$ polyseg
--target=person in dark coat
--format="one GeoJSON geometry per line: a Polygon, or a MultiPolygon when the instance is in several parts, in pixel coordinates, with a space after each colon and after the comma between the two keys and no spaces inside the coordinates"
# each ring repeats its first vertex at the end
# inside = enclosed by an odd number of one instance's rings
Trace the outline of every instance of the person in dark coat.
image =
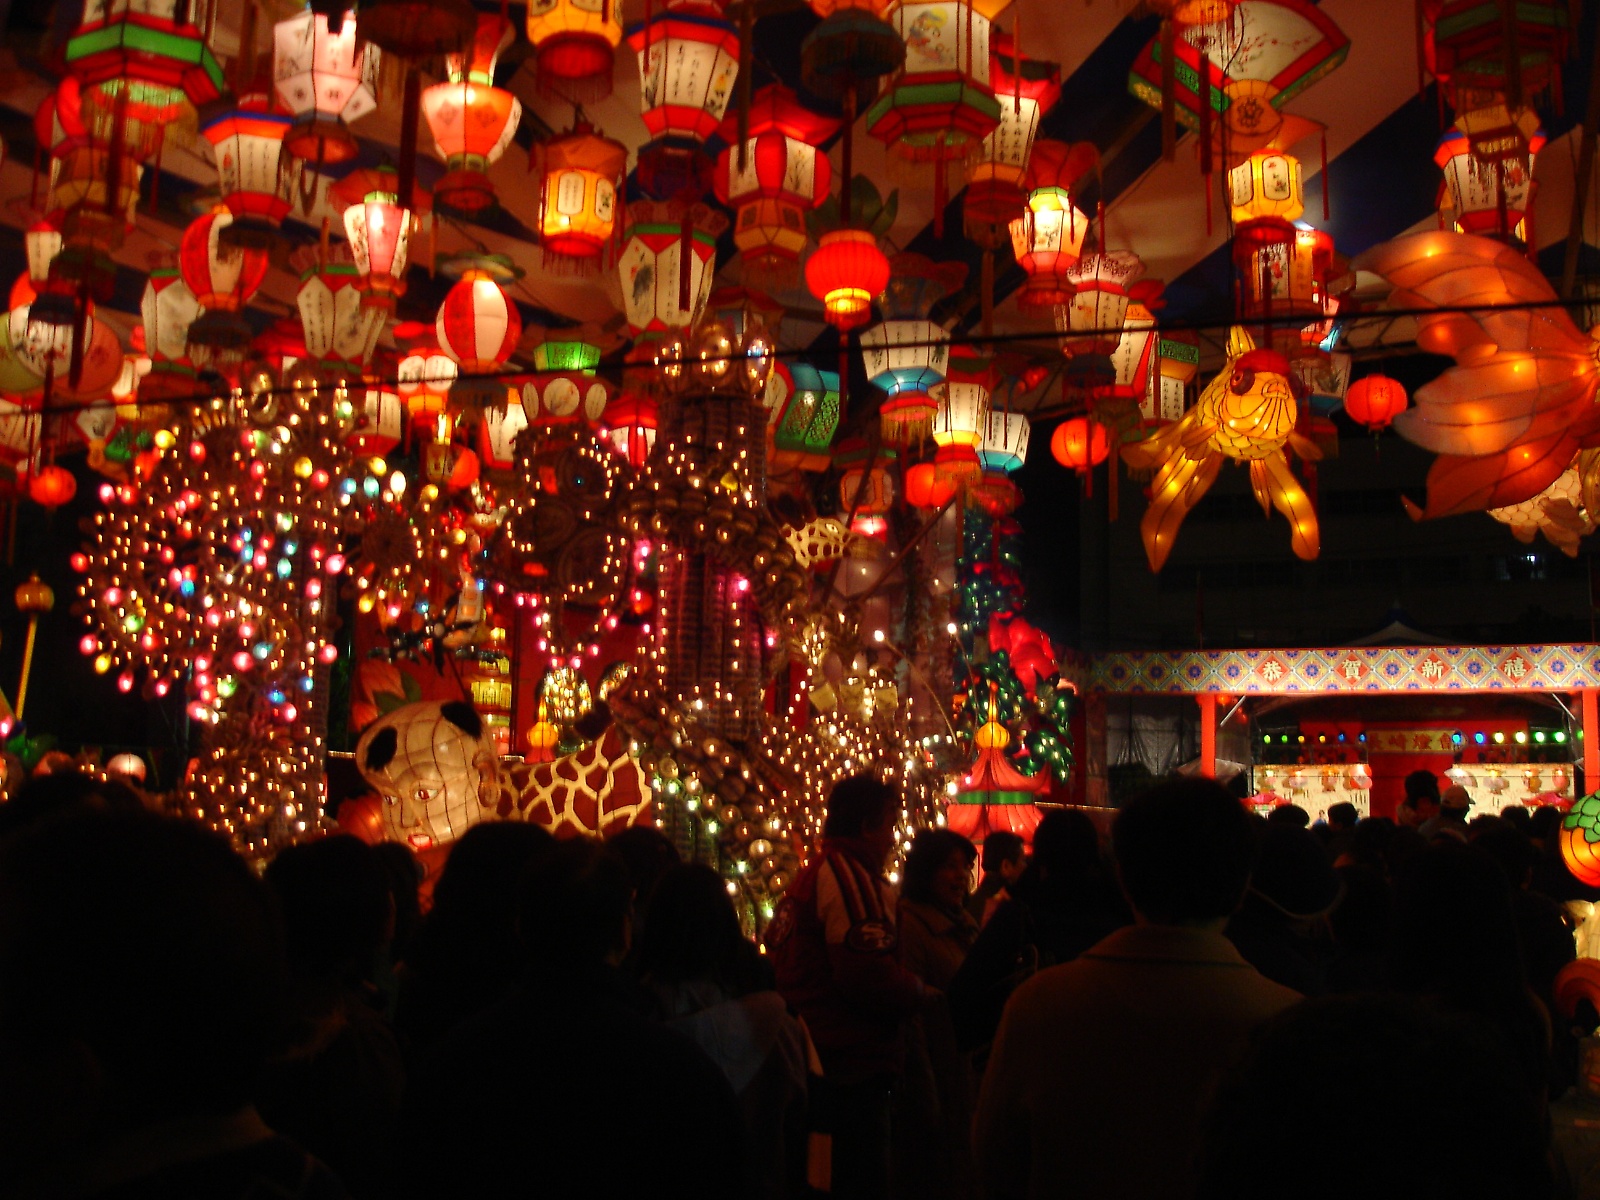
{"type": "Polygon", "coordinates": [[[686,1037],[647,1020],[639,990],[616,968],[630,945],[631,888],[622,861],[596,843],[575,840],[556,844],[531,869],[522,891],[519,926],[528,979],[500,1001],[446,1034],[413,1073],[401,1131],[408,1152],[401,1194],[423,1200],[448,1196],[581,1195],[592,1200],[635,1200],[642,1196],[692,1196],[700,1200],[744,1200],[753,1193],[741,1112],[724,1074],[686,1037]]]}
{"type": "Polygon", "coordinates": [[[1245,959],[1266,977],[1309,997],[1324,991],[1324,971],[1331,948],[1321,921],[1337,904],[1342,894],[1342,885],[1317,837],[1306,828],[1268,822],[1261,824],[1258,861],[1242,903],[1224,931],[1245,959]]]}
{"type": "Polygon", "coordinates": [[[948,988],[948,1001],[962,1049],[979,1051],[992,1040],[1009,993],[1036,970],[1072,959],[1115,929],[1130,922],[1132,917],[1100,855],[1097,830],[1086,814],[1075,810],[1052,810],[1035,829],[1032,864],[1014,886],[1012,898],[1000,904],[982,930],[948,988]]]}

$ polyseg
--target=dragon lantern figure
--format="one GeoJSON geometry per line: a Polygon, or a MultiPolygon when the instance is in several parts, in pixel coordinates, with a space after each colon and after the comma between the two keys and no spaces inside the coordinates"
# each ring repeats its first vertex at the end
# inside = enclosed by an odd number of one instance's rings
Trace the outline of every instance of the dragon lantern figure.
{"type": "Polygon", "coordinates": [[[1293,552],[1302,559],[1316,559],[1320,548],[1318,523],[1311,501],[1290,467],[1285,448],[1292,448],[1303,460],[1319,460],[1321,453],[1314,444],[1294,431],[1299,411],[1296,390],[1302,387],[1282,355],[1270,349],[1257,349],[1248,333],[1236,326],[1229,336],[1226,368],[1205,388],[1196,404],[1180,421],[1164,427],[1148,440],[1123,447],[1122,456],[1132,468],[1156,471],[1141,531],[1152,571],[1160,571],[1170,553],[1183,520],[1214,483],[1224,458],[1249,463],[1253,491],[1265,514],[1276,507],[1291,523],[1293,552]]]}
{"type": "Polygon", "coordinates": [[[1426,506],[1407,505],[1417,519],[1516,506],[1541,495],[1565,474],[1579,450],[1600,447],[1600,409],[1595,402],[1600,380],[1600,343],[1576,327],[1540,270],[1515,249],[1483,237],[1438,230],[1394,239],[1363,255],[1354,265],[1381,276],[1396,288],[1390,303],[1400,308],[1455,309],[1418,316],[1417,345],[1424,350],[1453,357],[1457,364],[1416,392],[1416,407],[1396,418],[1395,426],[1407,439],[1439,455],[1428,474],[1426,506]]]}

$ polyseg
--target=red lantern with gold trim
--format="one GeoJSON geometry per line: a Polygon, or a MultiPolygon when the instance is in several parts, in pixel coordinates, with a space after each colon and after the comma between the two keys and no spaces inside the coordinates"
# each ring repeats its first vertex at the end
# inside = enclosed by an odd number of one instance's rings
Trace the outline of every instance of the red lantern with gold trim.
{"type": "Polygon", "coordinates": [[[219,207],[191,222],[180,243],[178,259],[181,276],[203,311],[188,329],[191,344],[221,351],[236,351],[248,343],[252,331],[241,315],[244,304],[260,289],[270,265],[266,250],[243,246],[229,246],[222,233],[236,220],[227,209],[219,207]]]}
{"type": "Polygon", "coordinates": [[[1062,422],[1051,435],[1051,454],[1062,465],[1083,474],[1106,460],[1110,451],[1110,440],[1108,432],[1104,426],[1086,417],[1075,417],[1062,422]]]}
{"type": "Polygon", "coordinates": [[[510,92],[494,86],[496,59],[514,38],[511,24],[499,14],[479,14],[471,55],[451,54],[446,61],[448,79],[424,90],[421,95],[422,113],[449,170],[432,189],[436,203],[468,214],[483,210],[495,203],[495,189],[485,173],[487,166],[500,158],[514,135],[521,117],[521,102],[510,92]]]}
{"type": "Polygon", "coordinates": [[[838,229],[823,234],[805,266],[805,277],[808,290],[823,303],[827,322],[844,331],[860,327],[869,321],[872,302],[882,293],[890,278],[889,261],[878,246],[876,237],[866,230],[838,229]]]}

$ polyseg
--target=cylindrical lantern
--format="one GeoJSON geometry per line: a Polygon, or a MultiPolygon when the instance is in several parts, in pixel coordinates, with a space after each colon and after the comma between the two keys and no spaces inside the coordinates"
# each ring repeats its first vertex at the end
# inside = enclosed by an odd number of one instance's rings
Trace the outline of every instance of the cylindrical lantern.
{"type": "Polygon", "coordinates": [[[384,311],[365,304],[358,267],[348,263],[331,262],[314,267],[303,274],[296,299],[309,357],[323,363],[366,364],[382,333],[386,315],[384,311]]]}
{"type": "Polygon", "coordinates": [[[1008,473],[1019,469],[1025,461],[1030,435],[1030,422],[1023,413],[990,411],[986,418],[984,436],[978,452],[980,461],[985,471],[1008,473]]]}
{"type": "Polygon", "coordinates": [[[583,271],[595,267],[614,235],[618,189],[626,167],[627,149],[619,143],[597,133],[587,122],[577,121],[571,131],[543,145],[544,178],[541,193],[540,223],[542,259],[547,268],[583,271]]]}
{"type": "Polygon", "coordinates": [[[230,240],[259,247],[269,244],[290,208],[290,189],[294,173],[281,169],[280,157],[283,141],[293,121],[286,115],[274,110],[266,93],[251,91],[205,123],[201,129],[212,148],[218,174],[221,200],[236,219],[226,232],[230,240]]]}
{"type": "Polygon", "coordinates": [[[1344,409],[1351,418],[1375,433],[1387,427],[1393,419],[1407,408],[1409,400],[1406,390],[1399,382],[1380,374],[1373,374],[1361,378],[1350,385],[1344,397],[1344,409]]]}
{"type": "Polygon", "coordinates": [[[823,303],[826,322],[845,332],[865,324],[870,318],[871,304],[883,291],[890,278],[890,263],[878,246],[876,237],[868,231],[848,228],[823,233],[805,266],[807,289],[823,303]]]}
{"type": "Polygon", "coordinates": [[[783,471],[795,469],[818,471],[827,469],[831,462],[828,449],[837,430],[841,414],[838,373],[830,371],[822,371],[803,361],[797,361],[789,365],[792,388],[784,406],[770,426],[773,448],[769,461],[774,470],[783,471]]]}
{"type": "Polygon", "coordinates": [[[1050,309],[1069,301],[1074,288],[1068,274],[1079,260],[1090,222],[1072,203],[1072,189],[1085,172],[1096,165],[1099,156],[1092,144],[1042,140],[1032,147],[1024,183],[1029,193],[1023,214],[1010,222],[1013,252],[1029,278],[1017,301],[1022,308],[1033,310],[1050,309]]]}
{"type": "Polygon", "coordinates": [[[1069,356],[1111,356],[1120,344],[1129,303],[1128,285],[1143,271],[1143,263],[1137,256],[1126,252],[1096,252],[1083,257],[1066,272],[1073,289],[1071,299],[1057,309],[1057,329],[1065,334],[1062,347],[1069,356]]]}
{"type": "Polygon", "coordinates": [[[220,207],[191,221],[181,240],[179,250],[179,267],[183,280],[204,312],[189,328],[189,341],[216,350],[236,350],[248,342],[252,331],[239,312],[264,282],[270,262],[265,250],[227,244],[222,235],[235,219],[227,209],[220,207]]]}
{"type": "Polygon", "coordinates": [[[1200,361],[1199,336],[1183,331],[1158,334],[1156,342],[1156,370],[1141,400],[1140,409],[1141,421],[1147,429],[1180,420],[1185,410],[1187,385],[1197,375],[1200,361]]]}
{"type": "Polygon", "coordinates": [[[1237,240],[1245,231],[1236,231],[1235,261],[1240,267],[1241,285],[1238,293],[1240,316],[1258,318],[1270,315],[1320,317],[1325,316],[1327,300],[1326,285],[1332,265],[1334,248],[1332,238],[1320,230],[1294,226],[1287,242],[1251,246],[1237,240]]]}
{"type": "Polygon", "coordinates": [[[628,35],[629,45],[637,52],[640,70],[642,119],[653,141],[639,152],[639,180],[647,194],[660,198],[682,195],[704,195],[708,164],[699,148],[718,128],[729,103],[739,68],[739,36],[734,26],[722,16],[722,5],[703,0],[670,0],[628,35]]]}
{"type": "Polygon", "coordinates": [[[440,346],[458,365],[464,375],[493,375],[507,361],[515,349],[522,333],[522,320],[518,310],[491,273],[470,268],[449,291],[438,312],[436,331],[440,346]]]}
{"type": "Polygon", "coordinates": [[[1054,458],[1065,467],[1084,473],[1106,460],[1110,451],[1110,439],[1105,426],[1085,417],[1076,417],[1062,422],[1051,436],[1051,451],[1054,458]]]}
{"type": "Polygon", "coordinates": [[[716,241],[727,225],[725,217],[704,205],[644,200],[629,204],[625,247],[618,261],[625,312],[634,335],[686,329],[693,324],[710,296],[714,280],[716,241]]]}
{"type": "Polygon", "coordinates": [[[1054,106],[1061,92],[1060,71],[1054,64],[1018,57],[1009,34],[999,34],[993,39],[991,81],[1000,109],[999,125],[987,135],[968,163],[963,201],[964,220],[969,237],[1000,243],[1006,229],[1024,205],[1026,194],[1023,185],[1041,115],[1054,106]]]}
{"type": "Polygon", "coordinates": [[[948,335],[942,327],[926,319],[885,321],[868,329],[861,336],[863,360],[870,383],[887,393],[880,410],[884,438],[890,445],[910,445],[928,434],[937,406],[929,392],[944,380],[949,356],[948,335]]]}
{"type": "Polygon", "coordinates": [[[999,104],[990,83],[990,23],[1002,5],[994,0],[933,0],[898,4],[889,16],[906,46],[905,62],[866,114],[867,133],[887,144],[895,155],[917,161],[940,161],[964,154],[969,146],[979,143],[1000,123],[999,104]]]}
{"type": "Polygon", "coordinates": [[[521,103],[512,93],[494,86],[496,58],[513,40],[513,27],[500,14],[479,14],[471,55],[454,54],[446,57],[448,79],[424,90],[421,95],[422,113],[449,170],[432,189],[435,202],[457,211],[475,213],[494,204],[495,191],[484,170],[500,158],[513,137],[521,117],[521,103]]]}
{"type": "Polygon", "coordinates": [[[965,446],[975,450],[982,444],[988,415],[992,381],[992,366],[990,360],[972,354],[958,352],[950,357],[944,397],[939,402],[932,430],[932,438],[937,446],[965,446]]]}
{"type": "Polygon", "coordinates": [[[355,171],[332,190],[335,201],[344,204],[345,230],[368,303],[385,309],[405,292],[405,276],[417,197],[408,206],[397,193],[398,175],[389,169],[355,171]]]}
{"type": "Polygon", "coordinates": [[[737,115],[726,118],[720,133],[729,144],[719,157],[713,185],[718,199],[735,210],[734,241],[741,253],[746,281],[755,286],[791,285],[797,277],[799,256],[808,239],[804,214],[827,198],[831,184],[831,162],[817,149],[838,128],[838,122],[807,110],[790,89],[775,83],[761,89],[752,100],[742,160],[737,115]]]}
{"type": "Polygon", "coordinates": [[[375,94],[381,53],[377,46],[359,39],[353,12],[330,17],[311,8],[276,24],[274,32],[274,75],[277,100],[296,122],[282,144],[291,155],[312,163],[340,163],[354,157],[359,147],[346,125],[376,108],[375,94]]]}
{"type": "Polygon", "coordinates": [[[618,0],[529,0],[527,11],[527,36],[534,49],[536,76],[539,87],[546,94],[581,103],[600,100],[611,94],[615,51],[622,38],[621,6],[618,0]]]}

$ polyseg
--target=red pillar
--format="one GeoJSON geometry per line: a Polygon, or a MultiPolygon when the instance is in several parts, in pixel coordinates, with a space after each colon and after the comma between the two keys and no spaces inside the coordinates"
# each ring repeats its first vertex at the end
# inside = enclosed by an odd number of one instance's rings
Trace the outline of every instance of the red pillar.
{"type": "Polygon", "coordinates": [[[1200,773],[1207,778],[1216,778],[1216,738],[1217,724],[1216,717],[1217,697],[1215,693],[1203,692],[1197,695],[1200,711],[1200,773]]]}
{"type": "Polygon", "coordinates": [[[1584,794],[1591,794],[1600,788],[1600,688],[1588,687],[1581,691],[1584,783],[1584,794]]]}

